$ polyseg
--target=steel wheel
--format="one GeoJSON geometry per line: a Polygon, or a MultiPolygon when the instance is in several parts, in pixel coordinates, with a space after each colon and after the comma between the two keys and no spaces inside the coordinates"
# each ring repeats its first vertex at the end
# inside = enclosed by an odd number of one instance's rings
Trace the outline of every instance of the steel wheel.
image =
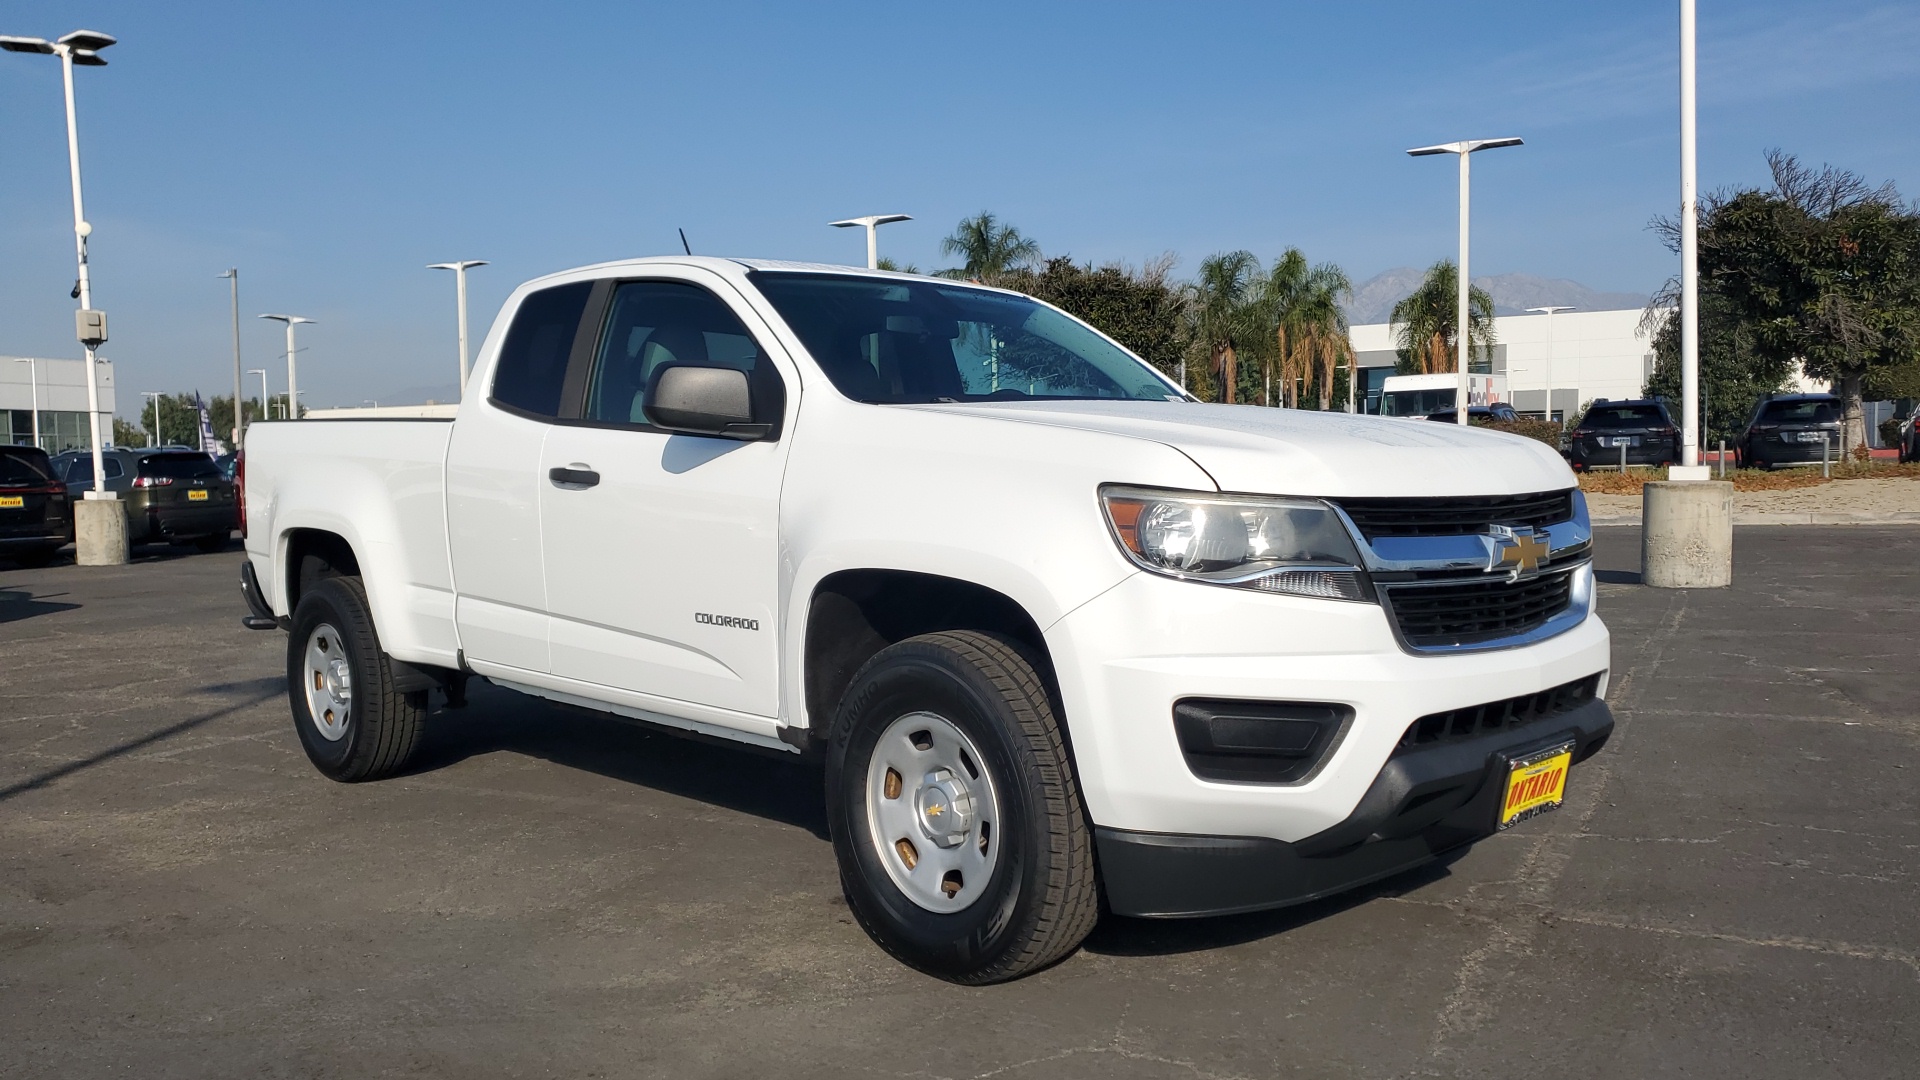
{"type": "Polygon", "coordinates": [[[337,742],[347,734],[352,708],[352,676],[351,667],[338,631],[329,623],[319,623],[309,635],[305,652],[305,673],[303,685],[310,718],[319,735],[330,742],[337,742]]]}
{"type": "Polygon", "coordinates": [[[1000,805],[985,758],[964,732],[948,720],[931,712],[915,712],[898,718],[881,733],[868,764],[866,787],[869,833],[877,856],[895,885],[917,906],[939,914],[965,910],[985,892],[999,858],[1000,805]]]}

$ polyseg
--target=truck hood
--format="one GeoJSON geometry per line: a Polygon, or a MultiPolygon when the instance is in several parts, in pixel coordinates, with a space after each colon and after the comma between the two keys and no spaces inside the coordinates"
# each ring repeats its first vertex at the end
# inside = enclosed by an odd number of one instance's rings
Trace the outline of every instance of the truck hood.
{"type": "Polygon", "coordinates": [[[1577,481],[1556,450],[1536,440],[1494,431],[1433,422],[1291,409],[1181,402],[1075,400],[925,405],[912,408],[1113,435],[1162,443],[1183,453],[1210,475],[1222,491],[1338,497],[1385,497],[1518,494],[1572,487],[1577,481]]]}

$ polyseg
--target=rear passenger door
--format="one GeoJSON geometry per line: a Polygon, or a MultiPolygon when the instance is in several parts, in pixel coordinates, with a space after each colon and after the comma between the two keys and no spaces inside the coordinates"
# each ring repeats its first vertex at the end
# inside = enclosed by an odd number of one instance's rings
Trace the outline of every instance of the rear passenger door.
{"type": "Polygon", "coordinates": [[[769,333],[721,279],[690,269],[678,277],[614,283],[584,373],[579,416],[556,425],[547,436],[541,459],[541,511],[553,674],[601,688],[604,699],[684,718],[767,733],[778,710],[777,517],[793,379],[785,357],[768,352],[769,333]],[[640,407],[653,372],[670,362],[732,366],[747,371],[757,414],[781,417],[770,437],[752,442],[670,433],[649,425],[640,407]]]}
{"type": "Polygon", "coordinates": [[[558,285],[526,294],[519,303],[484,386],[469,385],[451,437],[446,470],[447,531],[455,592],[453,615],[468,662],[539,673],[549,672],[548,623],[540,518],[543,477],[539,469],[543,445],[563,409],[567,378],[583,316],[590,310],[594,281],[558,285]]]}

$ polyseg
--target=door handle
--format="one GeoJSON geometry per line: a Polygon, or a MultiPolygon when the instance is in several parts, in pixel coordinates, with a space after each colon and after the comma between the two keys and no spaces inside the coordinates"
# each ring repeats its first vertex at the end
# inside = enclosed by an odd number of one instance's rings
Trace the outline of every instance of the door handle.
{"type": "Polygon", "coordinates": [[[601,481],[599,473],[590,469],[566,467],[554,467],[549,470],[550,481],[560,487],[593,487],[601,481]]]}

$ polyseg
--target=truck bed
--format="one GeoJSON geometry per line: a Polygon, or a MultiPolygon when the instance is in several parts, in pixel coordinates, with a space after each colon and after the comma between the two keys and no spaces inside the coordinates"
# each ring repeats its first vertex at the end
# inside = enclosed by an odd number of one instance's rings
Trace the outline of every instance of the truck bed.
{"type": "Polygon", "coordinates": [[[289,582],[300,568],[285,565],[286,530],[313,529],[339,534],[361,553],[377,631],[391,655],[412,662],[454,665],[457,658],[453,583],[446,539],[444,469],[452,422],[442,418],[258,421],[249,427],[246,442],[247,555],[275,613],[288,617],[289,582]],[[268,550],[269,538],[280,536],[283,550],[268,550]],[[292,517],[279,516],[282,506],[297,507],[292,517]]]}

